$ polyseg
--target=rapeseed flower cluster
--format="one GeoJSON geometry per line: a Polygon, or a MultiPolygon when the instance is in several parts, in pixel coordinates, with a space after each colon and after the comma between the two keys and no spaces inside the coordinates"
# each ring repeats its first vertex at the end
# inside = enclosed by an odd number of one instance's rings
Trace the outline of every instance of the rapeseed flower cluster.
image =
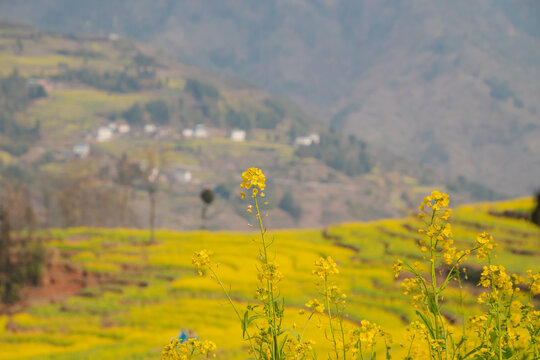
{"type": "Polygon", "coordinates": [[[309,309],[310,309],[315,313],[323,314],[325,310],[324,304],[323,304],[317,299],[315,298],[310,300],[304,305],[309,309]]]}
{"type": "Polygon", "coordinates": [[[422,212],[427,207],[433,209],[434,211],[438,211],[449,206],[449,197],[447,194],[439,192],[440,191],[435,190],[428,196],[424,198],[419,208],[422,212]]]}
{"type": "Polygon", "coordinates": [[[353,329],[349,333],[349,338],[350,344],[348,345],[351,349],[352,357],[353,359],[362,358],[364,353],[369,354],[371,358],[373,358],[375,346],[378,338],[385,339],[387,344],[391,342],[391,338],[389,334],[385,333],[379,326],[366,320],[361,320],[361,326],[353,329]]]}
{"type": "Polygon", "coordinates": [[[289,359],[300,359],[311,358],[314,350],[312,346],[316,343],[314,341],[310,340],[300,343],[292,338],[288,338],[285,344],[284,349],[284,355],[289,359]]]}
{"type": "MultiPolygon", "coordinates": [[[[539,358],[540,326],[530,300],[529,305],[523,305],[518,299],[521,287],[527,284],[522,276],[508,274],[503,266],[492,263],[492,253],[497,246],[492,235],[485,232],[478,235],[472,248],[458,251],[454,244],[452,228],[448,221],[451,214],[448,195],[434,190],[430,195],[424,198],[419,208],[422,212],[418,217],[425,220],[425,226],[418,231],[426,236],[418,242],[421,253],[429,253],[427,267],[431,270],[429,276],[422,275],[417,266],[412,266],[400,260],[393,265],[394,275],[396,279],[405,266],[413,276],[404,278],[401,285],[405,295],[410,295],[421,321],[412,324],[409,328],[409,337],[410,345],[408,359],[426,358],[439,360],[451,358],[460,359],[497,359],[509,358],[510,354],[520,356],[529,352],[534,359],[539,358]],[[459,267],[473,252],[479,260],[487,259],[488,265],[484,266],[478,286],[487,289],[478,298],[478,302],[486,307],[486,313],[470,318],[467,323],[463,314],[462,340],[453,339],[457,335],[442,313],[440,300],[444,291],[452,280],[457,280],[461,294],[461,277],[465,270],[459,267]],[[437,272],[441,275],[444,268],[448,269],[442,279],[437,276],[437,272]],[[418,348],[418,339],[422,339],[426,343],[418,348]]],[[[540,273],[534,276],[530,271],[527,275],[531,298],[540,291],[540,273]]],[[[464,314],[462,294],[461,310],[464,314]]]]}
{"type": "Polygon", "coordinates": [[[211,264],[210,260],[210,256],[214,253],[205,249],[198,252],[195,252],[192,258],[192,263],[197,269],[199,276],[203,276],[203,270],[204,270],[211,264]]]}
{"type": "Polygon", "coordinates": [[[540,294],[540,272],[533,274],[531,270],[527,270],[527,277],[530,281],[530,291],[533,296],[540,294]]]}
{"type": "Polygon", "coordinates": [[[264,264],[261,265],[261,268],[257,275],[260,282],[264,280],[269,281],[275,284],[279,282],[283,279],[283,275],[279,269],[279,265],[275,263],[271,262],[264,264]]]}
{"type": "Polygon", "coordinates": [[[185,360],[204,359],[215,358],[216,345],[211,341],[206,340],[200,341],[198,339],[192,338],[182,341],[176,337],[167,345],[163,349],[161,357],[162,360],[185,360]]]}
{"type": "Polygon", "coordinates": [[[476,257],[479,259],[483,259],[487,258],[496,247],[497,245],[494,240],[493,236],[485,232],[483,232],[476,237],[476,246],[478,250],[476,257]]]}
{"type": "Polygon", "coordinates": [[[242,199],[246,196],[246,190],[252,189],[252,193],[251,195],[254,199],[258,193],[261,198],[265,196],[264,192],[263,192],[266,186],[266,179],[261,169],[251,167],[242,173],[242,181],[240,185],[241,190],[240,194],[242,199]]]}
{"type": "Polygon", "coordinates": [[[414,321],[409,324],[406,329],[407,333],[407,339],[408,351],[405,360],[415,360],[430,359],[430,353],[427,348],[428,340],[428,330],[426,326],[422,323],[418,321],[414,321]]]}
{"type": "Polygon", "coordinates": [[[315,275],[321,280],[327,279],[329,275],[339,274],[339,271],[337,265],[333,259],[329,256],[325,259],[321,257],[315,263],[315,269],[311,272],[315,275]]]}

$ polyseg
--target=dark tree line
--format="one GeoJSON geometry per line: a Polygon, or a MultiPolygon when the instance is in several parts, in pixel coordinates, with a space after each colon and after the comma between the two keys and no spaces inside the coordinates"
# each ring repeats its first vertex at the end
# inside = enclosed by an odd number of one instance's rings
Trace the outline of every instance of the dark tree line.
{"type": "Polygon", "coordinates": [[[313,157],[320,160],[330,167],[351,176],[367,173],[371,172],[371,163],[369,154],[365,143],[357,139],[351,135],[347,139],[334,133],[322,134],[320,144],[313,144],[310,146],[301,146],[295,151],[295,155],[301,157],[313,157]]]}
{"type": "Polygon", "coordinates": [[[4,150],[15,155],[19,155],[26,152],[30,144],[36,141],[40,136],[40,123],[38,122],[32,127],[27,127],[20,124],[16,118],[16,114],[26,109],[32,100],[46,96],[46,91],[40,84],[29,84],[27,80],[19,75],[17,71],[8,76],[4,78],[0,78],[0,135],[4,135],[0,140],[0,149],[4,150]]]}

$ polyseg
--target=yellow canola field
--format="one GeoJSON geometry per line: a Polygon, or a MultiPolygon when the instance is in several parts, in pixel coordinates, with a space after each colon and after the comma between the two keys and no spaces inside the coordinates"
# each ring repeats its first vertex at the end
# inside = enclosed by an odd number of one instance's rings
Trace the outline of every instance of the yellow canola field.
{"type": "MultiPolygon", "coordinates": [[[[224,283],[230,287],[232,298],[241,309],[252,302],[257,280],[258,232],[156,231],[156,242],[148,243],[148,232],[143,230],[78,228],[65,230],[50,230],[40,235],[48,237],[48,247],[59,249],[61,262],[69,262],[91,274],[100,274],[99,282],[72,295],[39,302],[12,315],[0,316],[0,359],[157,359],[162,347],[183,328],[192,330],[203,339],[213,340],[218,346],[217,357],[221,359],[246,359],[246,342],[242,341],[240,326],[219,286],[209,277],[200,278],[191,263],[192,253],[205,248],[214,252],[213,260],[220,263],[218,270],[224,283]]],[[[393,275],[392,265],[396,258],[414,261],[419,255],[415,242],[420,236],[415,229],[419,226],[418,219],[408,218],[336,225],[324,230],[293,230],[268,232],[272,240],[271,256],[280,266],[284,279],[280,284],[281,293],[286,299],[286,326],[301,328],[307,316],[298,313],[309,299],[318,296],[315,277],[311,273],[315,259],[330,256],[339,264],[340,274],[334,279],[347,295],[347,311],[351,325],[363,319],[375,322],[393,335],[392,353],[397,356],[402,350],[398,344],[403,340],[405,326],[416,317],[393,275]]],[[[527,221],[490,215],[505,210],[531,211],[533,204],[532,199],[519,199],[514,201],[465,206],[456,210],[451,218],[457,246],[471,244],[479,231],[489,231],[499,240],[498,259],[509,271],[523,274],[526,269],[540,270],[538,262],[540,229],[527,221]]],[[[330,345],[318,327],[316,318],[307,327],[306,338],[315,340],[319,356],[323,359],[330,345]]],[[[458,320],[458,290],[452,287],[444,300],[445,315],[458,320]]],[[[466,311],[472,314],[480,309],[472,295],[465,298],[466,311]]],[[[480,267],[472,258],[466,265],[472,269],[480,267]]],[[[466,285],[471,294],[476,291],[475,283],[466,285]]]]}

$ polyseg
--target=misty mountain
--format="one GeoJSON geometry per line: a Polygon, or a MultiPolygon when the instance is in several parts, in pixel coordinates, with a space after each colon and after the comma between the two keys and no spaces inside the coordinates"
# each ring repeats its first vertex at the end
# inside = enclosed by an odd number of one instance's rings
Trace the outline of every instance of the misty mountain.
{"type": "Polygon", "coordinates": [[[238,76],[272,93],[291,98],[312,114],[330,122],[334,128],[356,134],[359,138],[405,156],[447,169],[449,174],[466,176],[508,194],[524,194],[540,186],[540,108],[540,4],[537,0],[515,1],[475,1],[432,2],[424,0],[410,1],[306,1],[252,1],[236,0],[196,1],[114,1],[24,0],[0,2],[0,12],[4,18],[32,23],[40,27],[64,32],[115,33],[149,43],[190,64],[238,76]]]}

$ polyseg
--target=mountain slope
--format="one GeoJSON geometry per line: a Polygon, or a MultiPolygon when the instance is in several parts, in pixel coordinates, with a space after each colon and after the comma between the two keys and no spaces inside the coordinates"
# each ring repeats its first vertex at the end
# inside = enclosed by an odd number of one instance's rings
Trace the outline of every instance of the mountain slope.
{"type": "Polygon", "coordinates": [[[317,227],[340,221],[364,220],[397,216],[409,211],[426,189],[435,187],[449,191],[458,202],[498,198],[496,193],[464,178],[447,177],[443,172],[393,155],[387,150],[368,145],[354,136],[343,137],[289,103],[273,97],[236,79],[224,77],[172,60],[149,48],[128,40],[102,36],[60,35],[10,23],[0,23],[0,80],[2,87],[0,106],[0,182],[26,186],[36,208],[39,226],[130,226],[147,227],[150,221],[149,202],[155,192],[157,227],[192,229],[201,226],[201,190],[206,187],[214,188],[217,196],[208,213],[208,227],[214,229],[242,227],[246,213],[237,196],[240,173],[250,166],[261,167],[273,181],[268,187],[269,202],[275,207],[271,227],[317,227]],[[234,141],[229,135],[234,128],[245,129],[246,141],[234,141]],[[194,136],[198,128],[204,136],[194,136]]]}
{"type": "Polygon", "coordinates": [[[83,4],[64,0],[26,1],[0,3],[2,16],[35,23],[39,26],[67,32],[115,32],[150,43],[192,64],[240,76],[274,93],[290,97],[312,113],[331,121],[334,126],[399,154],[446,168],[454,175],[464,175],[508,194],[523,194],[535,189],[540,175],[540,145],[534,140],[540,137],[539,103],[540,95],[540,6],[537,1],[432,2],[423,0],[404,3],[392,1],[273,1],[257,2],[237,0],[198,2],[163,0],[152,4],[142,1],[98,1],[83,4]]]}

